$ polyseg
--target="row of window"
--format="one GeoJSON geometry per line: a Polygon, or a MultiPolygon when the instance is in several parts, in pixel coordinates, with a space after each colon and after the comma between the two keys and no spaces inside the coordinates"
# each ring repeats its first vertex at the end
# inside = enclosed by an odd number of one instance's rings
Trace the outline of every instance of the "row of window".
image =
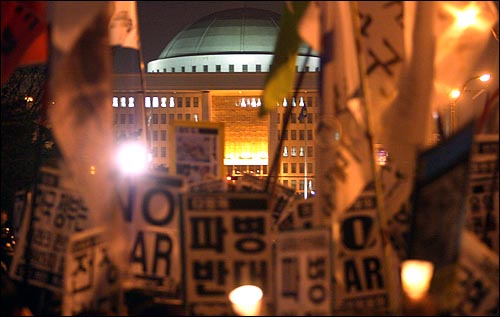
{"type": "MultiPolygon", "coordinates": [[[[199,97],[188,97],[190,96],[174,98],[176,97],[170,96],[172,97],[145,97],[145,108],[156,108],[160,107],[164,108],[168,107],[172,108],[175,107],[180,108],[184,107],[188,108],[192,105],[195,109],[199,107],[199,97]]],[[[122,108],[133,108],[135,105],[135,97],[123,97],[113,97],[112,102],[112,106],[115,108],[121,107],[122,108]]]]}
{"type": "Polygon", "coordinates": [[[313,130],[309,129],[306,131],[302,129],[303,130],[298,129],[300,130],[290,130],[290,132],[287,130],[281,131],[284,133],[279,133],[278,136],[278,140],[280,139],[283,134],[283,140],[289,140],[289,134],[290,134],[290,140],[297,140],[297,131],[298,133],[298,140],[305,140],[306,133],[307,135],[307,140],[312,140],[313,138],[313,130]]]}
{"type": "MultiPolygon", "coordinates": [[[[289,157],[287,156],[295,157],[297,156],[297,148],[296,146],[292,146],[288,147],[289,146],[284,146],[283,149],[283,157],[289,157]]],[[[307,146],[307,157],[313,157],[313,147],[311,146],[307,146]]],[[[302,146],[301,145],[298,149],[299,149],[298,154],[299,157],[304,157],[305,153],[304,152],[304,147],[302,146]]]]}
{"type": "MultiPolygon", "coordinates": [[[[178,71],[182,73],[186,73],[186,67],[181,65],[180,69],[175,67],[170,67],[170,72],[174,73],[178,71]]],[[[220,72],[224,71],[222,65],[218,64],[210,71],[220,72]]],[[[241,70],[243,72],[249,72],[249,65],[243,63],[241,70]]],[[[235,72],[235,64],[229,64],[227,70],[229,72],[235,72]]],[[[255,64],[255,72],[262,72],[262,64],[255,64]]],[[[209,65],[203,65],[203,72],[209,72],[210,70],[209,65]]],[[[197,72],[197,65],[193,65],[191,68],[191,72],[197,72]]],[[[309,66],[306,66],[304,69],[305,72],[309,72],[311,71],[309,66]]],[[[299,68],[297,65],[294,71],[299,72],[299,68]]],[[[319,72],[319,67],[315,67],[315,72],[319,72]]],[[[167,68],[163,68],[163,72],[165,73],[167,72],[167,68]]],[[[156,72],[159,73],[161,69],[157,69],[156,72]]],[[[269,70],[271,66],[270,64],[269,70]]]]}
{"type": "MultiPolygon", "coordinates": [[[[282,184],[287,187],[289,187],[295,190],[297,190],[297,180],[290,180],[286,179],[282,181],[282,184]]],[[[304,180],[299,180],[299,190],[303,191],[305,182],[304,180]]],[[[313,189],[313,183],[312,179],[307,181],[308,185],[308,189],[307,190],[309,191],[313,189]]]]}
{"type": "MultiPolygon", "coordinates": [[[[296,173],[297,173],[297,164],[299,168],[298,172],[302,174],[304,174],[305,163],[282,163],[282,174],[288,174],[289,172],[293,174],[296,173]],[[290,165],[290,169],[289,171],[289,167],[290,165]]],[[[313,163],[307,163],[307,173],[313,173],[313,163]]]]}
{"type": "MultiPolygon", "coordinates": [[[[175,120],[185,120],[189,121],[193,119],[194,121],[199,122],[199,114],[193,114],[187,113],[185,114],[179,113],[177,114],[168,114],[168,122],[172,122],[175,120]]],[[[119,124],[135,124],[135,118],[134,114],[116,114],[114,117],[114,124],[117,124],[119,121],[119,124]]],[[[151,119],[151,124],[167,124],[167,114],[152,114],[151,119]]]]}
{"type": "MultiPolygon", "coordinates": [[[[317,114],[313,114],[311,113],[304,115],[306,116],[300,114],[300,113],[301,112],[297,113],[292,112],[291,114],[290,112],[290,123],[294,124],[297,123],[304,123],[304,120],[307,120],[307,123],[313,123],[313,116],[317,114]]],[[[287,114],[283,113],[284,114],[277,113],[276,119],[276,123],[280,124],[281,122],[281,116],[285,117],[284,116],[287,114]]]]}

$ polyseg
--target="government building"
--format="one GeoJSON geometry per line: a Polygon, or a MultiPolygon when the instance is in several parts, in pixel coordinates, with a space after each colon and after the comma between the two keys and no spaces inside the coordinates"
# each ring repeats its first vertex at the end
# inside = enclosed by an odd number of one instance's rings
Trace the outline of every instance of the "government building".
{"type": "Polygon", "coordinates": [[[165,47],[157,59],[149,62],[143,79],[137,71],[117,71],[115,66],[113,100],[115,133],[118,140],[137,136],[141,128],[145,129],[152,157],[153,167],[171,170],[169,147],[169,125],[175,121],[218,122],[224,124],[224,174],[234,179],[246,173],[264,178],[268,176],[273,161],[279,159],[278,182],[304,196],[313,195],[315,190],[315,130],[318,112],[319,93],[318,88],[320,57],[302,44],[296,62],[295,89],[276,106],[276,110],[259,118],[264,86],[274,55],[274,48],[280,25],[280,15],[272,11],[246,7],[217,12],[204,17],[187,27],[173,38],[165,47]],[[292,107],[287,128],[283,129],[286,111],[292,107]],[[142,116],[146,118],[144,126],[140,125],[142,116]],[[283,138],[281,149],[278,150],[280,139],[283,138]]]}

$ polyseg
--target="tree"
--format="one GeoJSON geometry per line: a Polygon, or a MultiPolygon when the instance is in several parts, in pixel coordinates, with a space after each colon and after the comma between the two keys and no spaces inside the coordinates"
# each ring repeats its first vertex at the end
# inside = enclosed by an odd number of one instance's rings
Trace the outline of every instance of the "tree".
{"type": "Polygon", "coordinates": [[[29,188],[34,182],[39,164],[50,162],[58,153],[49,127],[43,121],[45,108],[44,104],[48,77],[46,64],[18,68],[2,88],[1,110],[1,207],[6,210],[11,211],[14,205],[14,196],[16,191],[29,188]]]}

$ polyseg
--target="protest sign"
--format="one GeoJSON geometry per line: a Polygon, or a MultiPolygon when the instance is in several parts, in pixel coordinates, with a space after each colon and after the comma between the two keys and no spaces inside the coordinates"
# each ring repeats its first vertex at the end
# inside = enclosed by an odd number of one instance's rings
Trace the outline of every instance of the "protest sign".
{"type": "Polygon", "coordinates": [[[471,155],[470,178],[466,208],[466,227],[477,235],[480,240],[497,253],[499,252],[499,213],[498,203],[499,189],[498,161],[499,146],[499,134],[476,134],[471,155]]]}
{"type": "Polygon", "coordinates": [[[36,188],[35,204],[32,208],[29,201],[24,215],[17,244],[9,274],[13,279],[22,280],[26,278],[28,283],[57,292],[62,292],[63,286],[64,263],[68,241],[72,234],[87,229],[90,225],[89,211],[81,196],[73,190],[66,187],[69,183],[65,183],[61,171],[50,167],[41,167],[36,188]]]}
{"type": "Polygon", "coordinates": [[[170,164],[173,174],[185,176],[190,184],[214,178],[223,178],[224,138],[224,127],[223,123],[184,121],[174,121],[169,127],[170,141],[169,145],[170,153],[170,164]]]}
{"type": "Polygon", "coordinates": [[[183,226],[185,258],[186,304],[189,315],[233,315],[228,297],[230,291],[239,286],[246,284],[251,284],[260,287],[264,294],[261,306],[266,307],[272,302],[272,263],[271,216],[269,210],[269,196],[261,193],[188,193],[186,199],[185,210],[183,214],[183,226]]]}
{"type": "Polygon", "coordinates": [[[69,240],[65,265],[63,302],[62,309],[62,314],[65,316],[83,314],[93,312],[97,312],[104,315],[123,315],[125,312],[123,308],[123,294],[121,290],[121,284],[120,273],[117,265],[110,255],[110,249],[112,246],[111,238],[105,229],[101,228],[94,228],[73,234],[69,240]]]}
{"type": "Polygon", "coordinates": [[[127,241],[125,254],[128,260],[124,282],[125,290],[140,289],[156,296],[168,299],[181,299],[182,280],[180,227],[181,195],[185,189],[184,179],[180,177],[171,175],[158,171],[150,171],[144,174],[133,176],[127,176],[119,180],[120,194],[120,203],[122,208],[123,222],[119,222],[123,227],[123,239],[127,241]]]}
{"type": "Polygon", "coordinates": [[[275,279],[276,289],[276,314],[282,316],[332,316],[332,300],[331,249],[331,230],[326,228],[319,229],[293,230],[278,233],[276,237],[276,275],[275,279]]]}

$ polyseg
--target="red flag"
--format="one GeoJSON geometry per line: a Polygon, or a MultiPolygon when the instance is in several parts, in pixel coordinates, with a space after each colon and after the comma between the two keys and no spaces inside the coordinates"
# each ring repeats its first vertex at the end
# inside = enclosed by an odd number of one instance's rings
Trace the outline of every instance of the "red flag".
{"type": "Polygon", "coordinates": [[[5,84],[14,71],[18,66],[30,64],[43,63],[47,61],[48,49],[47,45],[48,41],[47,30],[46,9],[47,1],[1,1],[1,34],[2,40],[1,51],[2,57],[1,62],[2,74],[1,85],[5,84]]]}

